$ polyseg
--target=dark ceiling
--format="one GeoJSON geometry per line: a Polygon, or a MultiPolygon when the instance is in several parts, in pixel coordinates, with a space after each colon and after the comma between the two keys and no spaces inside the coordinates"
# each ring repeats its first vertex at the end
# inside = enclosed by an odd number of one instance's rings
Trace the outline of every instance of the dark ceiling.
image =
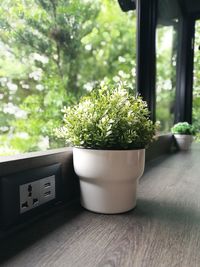
{"type": "Polygon", "coordinates": [[[187,15],[191,15],[196,17],[200,17],[200,0],[181,0],[179,1],[181,5],[181,2],[183,2],[183,8],[185,12],[187,15]]]}
{"type": "MultiPolygon", "coordinates": [[[[160,13],[165,17],[169,19],[170,18],[177,18],[182,14],[186,16],[192,16],[196,18],[200,18],[200,0],[158,0],[159,12],[160,13]]],[[[136,0],[118,0],[119,3],[123,11],[135,10],[136,6],[136,0]]]]}
{"type": "Polygon", "coordinates": [[[200,0],[159,0],[158,2],[159,10],[163,13],[169,14],[167,15],[175,18],[180,16],[180,14],[182,14],[186,16],[193,16],[198,18],[199,17],[200,19],[200,0]]]}
{"type": "Polygon", "coordinates": [[[189,17],[193,17],[197,19],[200,18],[200,0],[158,0],[158,24],[164,25],[171,24],[182,16],[189,17]]]}

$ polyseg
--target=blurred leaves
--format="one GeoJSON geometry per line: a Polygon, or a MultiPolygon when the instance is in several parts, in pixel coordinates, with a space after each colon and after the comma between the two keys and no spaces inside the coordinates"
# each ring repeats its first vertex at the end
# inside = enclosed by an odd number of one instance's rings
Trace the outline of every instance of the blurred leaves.
{"type": "Polygon", "coordinates": [[[62,114],[61,110],[63,106],[69,106],[78,101],[81,96],[87,94],[94,86],[96,82],[105,78],[124,79],[133,87],[135,83],[135,41],[136,21],[134,13],[122,13],[116,1],[106,0],[84,0],[59,0],[55,1],[43,0],[11,0],[3,0],[0,7],[0,118],[4,118],[0,122],[0,146],[3,153],[15,153],[32,151],[62,146],[65,144],[53,136],[53,130],[62,124],[62,114]],[[14,113],[9,113],[11,104],[16,107],[14,113]],[[15,91],[9,88],[17,88],[15,91]]]}
{"type": "Polygon", "coordinates": [[[177,33],[173,26],[159,26],[157,29],[157,33],[156,48],[157,46],[156,55],[156,72],[157,70],[156,77],[156,120],[160,122],[160,127],[159,131],[163,133],[169,132],[174,123],[174,111],[175,99],[176,77],[176,58],[177,50],[176,52],[177,38],[177,33]]]}
{"type": "Polygon", "coordinates": [[[193,91],[193,111],[192,115],[193,119],[193,124],[198,130],[199,133],[197,135],[197,141],[200,141],[200,53],[199,49],[200,45],[200,21],[198,20],[196,21],[195,32],[195,37],[194,56],[194,68],[193,91]]]}
{"type": "Polygon", "coordinates": [[[186,122],[180,122],[176,124],[171,128],[171,132],[174,134],[181,134],[190,135],[194,135],[196,134],[196,130],[194,126],[186,122]]]}

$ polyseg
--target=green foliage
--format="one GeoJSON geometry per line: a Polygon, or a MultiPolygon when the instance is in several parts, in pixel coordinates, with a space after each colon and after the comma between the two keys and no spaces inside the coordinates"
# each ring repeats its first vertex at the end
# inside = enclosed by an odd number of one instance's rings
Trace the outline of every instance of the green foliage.
{"type": "Polygon", "coordinates": [[[64,126],[57,132],[58,136],[66,139],[66,141],[75,146],[80,147],[98,149],[125,149],[144,148],[151,142],[155,133],[155,126],[149,118],[149,114],[146,103],[139,97],[134,97],[127,89],[127,85],[121,82],[113,84],[104,81],[91,92],[89,96],[83,97],[77,105],[70,107],[64,109],[64,126]]]}
{"type": "MultiPolygon", "coordinates": [[[[193,124],[199,132],[200,130],[200,64],[199,66],[200,58],[199,48],[200,38],[200,20],[197,20],[196,23],[195,32],[195,36],[194,55],[194,68],[193,91],[193,112],[192,114],[193,124]]],[[[200,141],[200,134],[198,133],[196,137],[196,139],[199,143],[200,141]]]]}
{"type": "MultiPolygon", "coordinates": [[[[24,152],[40,150],[63,146],[64,142],[55,138],[53,130],[62,124],[62,114],[61,110],[63,106],[69,106],[77,102],[81,96],[85,95],[93,88],[97,81],[101,81],[106,77],[115,81],[124,80],[130,86],[135,87],[135,77],[136,53],[135,49],[136,37],[136,18],[134,12],[122,13],[116,0],[67,0],[25,0],[2,0],[0,7],[0,154],[14,154],[24,152]]],[[[176,73],[176,46],[177,42],[176,27],[168,26],[158,26],[157,33],[157,63],[156,116],[160,123],[160,132],[167,132],[173,124],[174,116],[175,85],[176,73]]],[[[197,20],[195,39],[193,113],[193,125],[200,130],[200,70],[199,66],[200,56],[198,48],[200,41],[200,22],[197,20]]]]}
{"type": "Polygon", "coordinates": [[[11,0],[3,0],[0,9],[0,136],[0,146],[2,151],[8,150],[14,153],[25,152],[63,146],[63,142],[56,140],[52,130],[62,124],[62,115],[61,108],[77,102],[80,97],[88,93],[96,82],[106,77],[126,80],[130,85],[135,85],[135,41],[136,21],[134,13],[124,14],[120,9],[116,0],[99,0],[93,1],[71,0],[67,1],[63,0],[54,1],[44,0],[11,0]],[[7,135],[6,146],[5,139],[7,135]]]}
{"type": "Polygon", "coordinates": [[[179,134],[194,135],[196,134],[196,131],[194,126],[186,122],[180,122],[176,124],[171,128],[171,132],[174,134],[179,134]]]}
{"type": "Polygon", "coordinates": [[[161,26],[157,28],[156,59],[156,73],[157,71],[156,79],[156,118],[160,123],[160,132],[168,132],[173,125],[174,121],[174,110],[175,98],[176,76],[176,60],[177,34],[174,26],[168,25],[170,26],[161,26]]]}

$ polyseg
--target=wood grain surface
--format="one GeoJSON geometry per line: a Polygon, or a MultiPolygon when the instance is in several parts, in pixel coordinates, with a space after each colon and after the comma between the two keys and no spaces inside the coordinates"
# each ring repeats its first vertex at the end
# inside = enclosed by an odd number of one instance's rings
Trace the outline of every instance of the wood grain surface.
{"type": "Polygon", "coordinates": [[[195,146],[189,154],[181,152],[169,157],[164,157],[148,163],[146,171],[139,183],[137,207],[130,212],[118,215],[101,215],[89,212],[76,205],[60,210],[56,213],[30,225],[2,241],[0,245],[0,266],[21,267],[41,267],[46,266],[51,267],[104,267],[181,267],[200,267],[200,146],[195,146]]]}

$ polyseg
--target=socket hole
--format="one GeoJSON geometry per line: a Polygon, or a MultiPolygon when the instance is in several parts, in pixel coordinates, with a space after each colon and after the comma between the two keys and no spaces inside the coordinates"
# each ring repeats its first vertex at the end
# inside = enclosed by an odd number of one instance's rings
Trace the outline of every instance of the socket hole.
{"type": "Polygon", "coordinates": [[[38,202],[39,204],[39,202],[38,198],[33,198],[33,205],[36,205],[38,202]]]}
{"type": "Polygon", "coordinates": [[[32,196],[32,192],[29,192],[28,197],[31,197],[32,196]]]}
{"type": "Polygon", "coordinates": [[[22,203],[21,207],[24,208],[28,208],[28,202],[27,201],[23,203],[22,203]]]}
{"type": "Polygon", "coordinates": [[[44,193],[44,197],[48,197],[51,193],[51,191],[48,191],[44,193]]]}
{"type": "Polygon", "coordinates": [[[29,193],[32,192],[32,187],[31,183],[28,187],[28,191],[29,193]]]}
{"type": "Polygon", "coordinates": [[[44,185],[45,189],[46,188],[51,186],[51,183],[50,182],[46,182],[44,185]]]}

